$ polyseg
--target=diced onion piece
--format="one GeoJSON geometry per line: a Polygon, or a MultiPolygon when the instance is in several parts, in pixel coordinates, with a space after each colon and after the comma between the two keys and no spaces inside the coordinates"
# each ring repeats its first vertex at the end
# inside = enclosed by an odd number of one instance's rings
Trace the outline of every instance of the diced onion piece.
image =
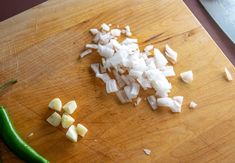
{"type": "Polygon", "coordinates": [[[74,118],[69,115],[65,113],[62,115],[62,127],[64,128],[68,128],[75,122],[74,118]]]}
{"type": "Polygon", "coordinates": [[[104,23],[101,25],[101,28],[105,31],[109,31],[110,29],[109,25],[108,25],[104,23]]]}
{"type": "Polygon", "coordinates": [[[173,106],[171,107],[170,108],[172,112],[176,113],[181,112],[181,105],[177,102],[173,100],[173,106]]]}
{"type": "Polygon", "coordinates": [[[104,45],[108,44],[109,42],[113,37],[110,33],[99,33],[95,36],[98,36],[97,40],[98,38],[98,43],[104,45]]]}
{"type": "Polygon", "coordinates": [[[58,98],[53,99],[49,104],[48,107],[59,112],[61,111],[62,107],[62,103],[60,99],[58,98]]]}
{"type": "Polygon", "coordinates": [[[136,70],[132,69],[129,71],[129,75],[134,77],[135,78],[140,78],[142,76],[143,72],[141,71],[136,70]]]}
{"type": "Polygon", "coordinates": [[[100,39],[101,35],[101,34],[102,33],[98,32],[93,39],[93,40],[94,43],[98,43],[100,39]]]}
{"type": "Polygon", "coordinates": [[[173,66],[163,66],[165,67],[161,67],[160,69],[165,76],[167,77],[171,77],[176,75],[174,71],[174,70],[173,66]]]}
{"type": "Polygon", "coordinates": [[[97,49],[98,47],[98,45],[94,44],[86,44],[85,48],[86,46],[86,48],[97,49]]]}
{"type": "Polygon", "coordinates": [[[151,150],[147,149],[144,149],[144,152],[146,155],[150,155],[151,154],[151,150]]]}
{"type": "Polygon", "coordinates": [[[61,116],[56,112],[54,112],[51,116],[47,118],[47,122],[51,124],[52,126],[56,127],[60,125],[61,121],[61,116]]]}
{"type": "Polygon", "coordinates": [[[183,102],[183,98],[185,97],[181,96],[174,96],[173,99],[174,100],[180,104],[180,106],[181,106],[183,102]]]}
{"type": "Polygon", "coordinates": [[[173,97],[174,105],[170,108],[172,112],[181,112],[181,109],[183,101],[183,96],[175,96],[173,97]]]}
{"type": "Polygon", "coordinates": [[[148,88],[152,88],[151,83],[150,84],[149,80],[148,80],[143,77],[139,77],[141,78],[137,78],[137,80],[144,90],[147,90],[148,88]]]}
{"type": "Polygon", "coordinates": [[[99,45],[98,46],[98,53],[102,56],[106,58],[109,58],[113,56],[114,52],[114,50],[105,46],[99,45]]]}
{"type": "Polygon", "coordinates": [[[189,105],[190,108],[195,109],[197,107],[197,103],[196,103],[193,101],[191,101],[189,105]]]}
{"type": "Polygon", "coordinates": [[[130,44],[137,43],[139,41],[137,39],[131,38],[127,38],[121,43],[123,44],[127,44],[125,45],[130,44]]]}
{"type": "Polygon", "coordinates": [[[153,49],[154,46],[153,45],[149,45],[145,47],[144,50],[146,52],[148,52],[153,49]]]}
{"type": "Polygon", "coordinates": [[[131,88],[131,86],[129,85],[124,87],[124,91],[129,100],[133,99],[132,98],[132,96],[130,92],[131,88]]]}
{"type": "Polygon", "coordinates": [[[136,98],[138,96],[140,88],[140,85],[136,83],[132,83],[131,85],[130,94],[132,97],[132,98],[136,98]]]}
{"type": "Polygon", "coordinates": [[[123,91],[125,90],[119,90],[121,91],[117,91],[116,94],[116,95],[122,104],[130,102],[130,101],[127,96],[125,92],[123,91]]]}
{"type": "Polygon", "coordinates": [[[173,102],[172,98],[164,97],[166,98],[158,98],[157,100],[157,104],[158,106],[171,107],[174,105],[173,102]]]}
{"type": "Polygon", "coordinates": [[[151,83],[153,88],[157,91],[157,95],[159,95],[161,97],[165,97],[169,96],[167,94],[169,91],[170,93],[171,85],[167,80],[166,82],[162,80],[152,80],[151,83]]]}
{"type": "Polygon", "coordinates": [[[181,112],[181,108],[183,100],[183,96],[175,96],[172,98],[167,98],[169,97],[163,98],[158,98],[157,100],[157,104],[158,106],[162,106],[169,107],[172,112],[181,112]]]}
{"type": "Polygon", "coordinates": [[[157,101],[156,97],[152,95],[153,96],[148,96],[147,98],[148,102],[153,110],[156,110],[157,108],[157,101]]]}
{"type": "Polygon", "coordinates": [[[180,74],[182,80],[186,83],[191,83],[193,80],[193,73],[190,69],[190,71],[187,71],[180,74]]]}
{"type": "Polygon", "coordinates": [[[161,53],[159,49],[155,48],[154,49],[154,55],[155,63],[157,68],[162,68],[160,67],[166,66],[166,65],[168,62],[164,55],[161,53]]]}
{"type": "Polygon", "coordinates": [[[100,64],[99,68],[100,66],[100,71],[101,73],[105,73],[106,72],[106,68],[101,64],[100,64]]]}
{"type": "Polygon", "coordinates": [[[87,55],[93,52],[92,51],[91,49],[88,49],[84,51],[80,54],[80,58],[82,58],[87,55]]]}
{"type": "Polygon", "coordinates": [[[112,29],[110,33],[112,33],[110,34],[116,37],[120,36],[121,34],[121,30],[119,29],[112,29]]]}
{"type": "Polygon", "coordinates": [[[126,77],[131,83],[135,83],[136,81],[132,76],[128,75],[126,77]]]}
{"type": "Polygon", "coordinates": [[[126,26],[125,29],[126,36],[131,36],[132,34],[130,30],[130,27],[128,26],[126,26]]]}
{"type": "Polygon", "coordinates": [[[106,89],[107,93],[117,92],[118,90],[117,83],[116,85],[116,80],[110,79],[112,80],[108,80],[106,83],[106,89]]]}
{"type": "Polygon", "coordinates": [[[117,83],[120,89],[121,88],[126,85],[125,84],[125,83],[119,74],[115,69],[113,72],[113,73],[116,79],[117,83]]]}
{"type": "Polygon", "coordinates": [[[170,62],[172,62],[174,65],[177,61],[177,54],[174,50],[170,48],[168,44],[166,44],[165,49],[165,53],[170,62]]]}
{"type": "Polygon", "coordinates": [[[100,74],[99,67],[99,63],[93,63],[95,64],[91,64],[91,67],[95,74],[100,74]]]}
{"type": "Polygon", "coordinates": [[[76,129],[77,128],[73,125],[71,126],[70,126],[66,133],[66,137],[73,142],[77,142],[78,136],[76,129]]]}
{"type": "Polygon", "coordinates": [[[69,114],[72,114],[77,108],[77,106],[76,101],[72,100],[73,101],[70,101],[63,106],[63,110],[69,114]]]}
{"type": "Polygon", "coordinates": [[[90,31],[93,35],[97,35],[95,34],[99,33],[98,29],[93,28],[95,29],[90,29],[90,31]]]}
{"type": "Polygon", "coordinates": [[[232,81],[233,79],[232,75],[231,74],[227,68],[225,67],[224,69],[226,77],[228,81],[232,81]]]}
{"type": "Polygon", "coordinates": [[[79,136],[84,137],[88,131],[88,130],[85,126],[81,124],[77,124],[76,130],[78,135],[81,135],[79,136]]]}
{"type": "Polygon", "coordinates": [[[126,85],[130,85],[131,83],[127,77],[126,75],[121,75],[122,80],[124,81],[126,85]]]}
{"type": "Polygon", "coordinates": [[[106,73],[102,73],[104,74],[97,74],[96,77],[99,78],[105,83],[111,79],[109,75],[106,73]]]}
{"type": "Polygon", "coordinates": [[[139,105],[142,99],[141,97],[137,97],[135,104],[135,106],[139,105]]]}

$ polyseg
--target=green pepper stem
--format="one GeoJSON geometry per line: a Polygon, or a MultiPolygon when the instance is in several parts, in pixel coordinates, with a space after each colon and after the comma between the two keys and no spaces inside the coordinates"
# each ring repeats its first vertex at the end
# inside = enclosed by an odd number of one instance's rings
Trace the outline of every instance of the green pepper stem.
{"type": "Polygon", "coordinates": [[[14,84],[17,83],[17,80],[13,79],[14,80],[10,80],[2,84],[0,84],[0,90],[1,90],[8,87],[9,86],[14,84]]]}

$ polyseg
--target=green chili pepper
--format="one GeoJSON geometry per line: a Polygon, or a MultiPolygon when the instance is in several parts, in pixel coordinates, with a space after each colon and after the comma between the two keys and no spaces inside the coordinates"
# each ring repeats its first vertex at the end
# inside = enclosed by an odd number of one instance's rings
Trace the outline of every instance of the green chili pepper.
{"type": "Polygon", "coordinates": [[[13,124],[12,124],[10,119],[6,110],[3,106],[0,106],[0,136],[3,141],[16,155],[22,159],[27,162],[34,163],[49,163],[49,161],[44,158],[40,155],[32,148],[19,136],[14,128],[13,124]]]}

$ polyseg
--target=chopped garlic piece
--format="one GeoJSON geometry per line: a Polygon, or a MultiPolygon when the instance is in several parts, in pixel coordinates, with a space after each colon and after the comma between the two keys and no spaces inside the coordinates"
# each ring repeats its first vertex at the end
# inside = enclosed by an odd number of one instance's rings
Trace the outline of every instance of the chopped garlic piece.
{"type": "Polygon", "coordinates": [[[101,25],[101,28],[105,31],[109,31],[110,29],[109,25],[108,25],[104,23],[101,25]]]}
{"type": "Polygon", "coordinates": [[[151,154],[151,150],[149,149],[144,149],[144,152],[146,155],[150,155],[151,154]]]}
{"type": "Polygon", "coordinates": [[[56,127],[60,125],[61,121],[61,116],[56,112],[54,112],[51,116],[47,118],[47,122],[51,124],[52,126],[56,127]]]}
{"type": "Polygon", "coordinates": [[[83,137],[85,136],[88,131],[88,130],[85,126],[81,124],[77,124],[76,130],[78,134],[79,135],[83,137]]]}
{"type": "Polygon", "coordinates": [[[62,115],[62,127],[64,128],[68,128],[75,122],[74,118],[69,115],[65,113],[62,115]]]}
{"type": "Polygon", "coordinates": [[[92,51],[91,49],[88,49],[84,51],[80,54],[80,58],[82,58],[87,55],[93,52],[92,51]]]}
{"type": "Polygon", "coordinates": [[[195,109],[197,107],[197,103],[196,103],[193,101],[191,101],[189,105],[190,108],[195,109]]]}
{"type": "Polygon", "coordinates": [[[187,71],[180,74],[182,80],[186,83],[191,83],[193,80],[193,73],[190,69],[190,71],[187,71]]]}
{"type": "Polygon", "coordinates": [[[232,81],[233,79],[232,75],[231,74],[227,68],[225,66],[224,70],[225,70],[226,77],[228,81],[232,81]]]}
{"type": "Polygon", "coordinates": [[[48,107],[57,111],[60,112],[62,108],[62,103],[60,99],[58,98],[53,99],[49,104],[48,107]]]}
{"type": "Polygon", "coordinates": [[[73,142],[77,142],[78,136],[76,129],[77,128],[73,125],[71,126],[70,126],[66,134],[66,137],[73,142]]]}
{"type": "Polygon", "coordinates": [[[63,110],[69,114],[72,114],[77,108],[77,106],[76,101],[72,100],[74,101],[70,101],[63,106],[63,110]]]}

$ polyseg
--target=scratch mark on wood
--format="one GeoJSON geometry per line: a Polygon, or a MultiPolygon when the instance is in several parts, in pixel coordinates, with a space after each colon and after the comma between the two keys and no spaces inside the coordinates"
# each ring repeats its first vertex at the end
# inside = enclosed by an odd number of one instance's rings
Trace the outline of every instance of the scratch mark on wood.
{"type": "Polygon", "coordinates": [[[164,32],[161,33],[153,36],[152,36],[146,40],[142,42],[145,43],[146,43],[150,41],[155,39],[156,38],[164,34],[164,32]]]}

